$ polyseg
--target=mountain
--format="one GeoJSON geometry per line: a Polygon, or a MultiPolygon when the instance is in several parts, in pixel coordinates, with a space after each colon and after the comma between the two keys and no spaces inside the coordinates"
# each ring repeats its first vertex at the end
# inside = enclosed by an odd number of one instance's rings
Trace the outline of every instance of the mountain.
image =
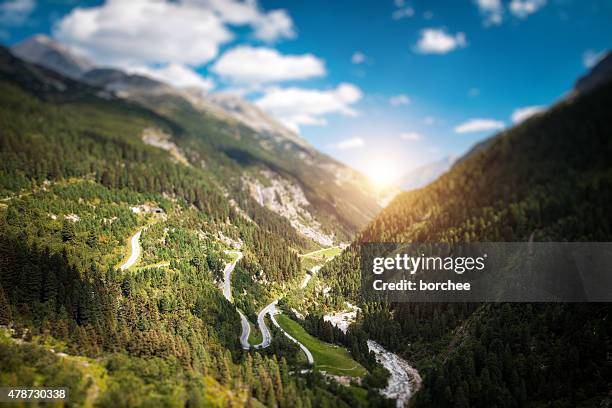
{"type": "MultiPolygon", "coordinates": [[[[564,104],[566,99],[570,99],[580,94],[585,93],[604,84],[612,79],[612,54],[607,50],[603,57],[590,69],[588,73],[579,78],[576,82],[573,89],[569,91],[567,95],[560,100],[557,104],[564,104]]],[[[494,135],[475,144],[470,150],[460,157],[455,160],[455,165],[459,165],[469,158],[478,153],[485,150],[494,143],[496,138],[501,135],[494,135]]]]}
{"type": "Polygon", "coordinates": [[[268,133],[272,135],[276,135],[280,138],[288,139],[302,146],[307,146],[306,142],[295,133],[271,118],[260,109],[253,104],[248,102],[241,98],[230,94],[217,93],[209,95],[208,100],[220,107],[243,123],[256,131],[268,133]]]}
{"type": "Polygon", "coordinates": [[[31,37],[13,46],[11,49],[14,54],[27,61],[41,65],[58,72],[70,78],[79,78],[86,72],[93,68],[93,64],[85,58],[75,54],[62,44],[44,35],[39,34],[31,37]]]}
{"type": "Polygon", "coordinates": [[[45,36],[36,35],[13,47],[13,51],[19,51],[31,61],[104,90],[116,96],[133,102],[162,116],[170,116],[184,126],[191,126],[201,140],[181,142],[203,145],[217,149],[239,167],[232,166],[232,179],[238,194],[247,193],[261,205],[287,220],[295,230],[320,245],[328,246],[348,239],[366,223],[380,208],[377,192],[365,176],[321,153],[294,132],[279,123],[251,103],[235,96],[224,94],[204,95],[189,89],[180,89],[142,75],[126,73],[118,69],[96,67],[74,55],[67,47],[45,36]],[[202,123],[216,128],[216,132],[201,132],[202,123]],[[334,183],[323,183],[324,179],[334,183]],[[61,60],[63,64],[55,64],[61,60]]]}
{"type": "Polygon", "coordinates": [[[156,88],[123,90],[122,96],[166,117],[173,119],[198,136],[196,140],[183,142],[208,146],[232,161],[231,174],[227,174],[236,186],[237,194],[246,193],[261,205],[284,218],[299,232],[324,246],[328,246],[335,242],[345,241],[364,225],[379,209],[374,188],[366,177],[317,150],[300,137],[276,122],[247,101],[240,101],[240,109],[234,101],[230,106],[227,97],[199,96],[183,90],[156,88]]]}
{"type": "MultiPolygon", "coordinates": [[[[248,406],[322,406],[322,402],[344,408],[361,405],[385,406],[387,401],[367,385],[341,385],[321,372],[335,369],[310,365],[301,348],[272,325],[268,331],[257,316],[277,304],[280,295],[298,289],[306,273],[299,255],[343,239],[379,207],[346,178],[331,184],[337,168],[352,177],[357,174],[303,143],[256,131],[224,113],[203,109],[213,103],[164,87],[131,90],[127,97],[25,61],[0,46],[0,298],[0,386],[61,384],[70,389],[70,403],[76,406],[151,406],[235,407],[248,406]],[[250,329],[245,338],[253,345],[266,333],[270,346],[245,351],[241,342],[245,325],[250,329]]],[[[358,364],[344,348],[322,345],[333,353],[339,354],[349,367],[359,367],[358,376],[366,375],[363,366],[378,367],[373,357],[364,356],[358,364]]]]}
{"type": "Polygon", "coordinates": [[[80,77],[83,81],[106,89],[110,91],[120,91],[125,89],[144,88],[149,88],[147,89],[168,86],[160,82],[145,76],[133,74],[129,74],[117,69],[109,68],[92,68],[87,71],[82,73],[80,77]]]}
{"type": "Polygon", "coordinates": [[[2,387],[63,385],[69,388],[72,406],[151,406],[388,407],[396,404],[382,397],[390,374],[369,350],[370,339],[410,361],[423,374],[423,387],[414,396],[413,406],[600,406],[609,393],[610,366],[604,356],[610,345],[609,304],[360,304],[359,246],[364,242],[477,241],[611,241],[610,112],[612,83],[601,84],[497,136],[476,154],[467,157],[428,186],[398,195],[381,213],[365,177],[321,153],[243,101],[226,102],[111,71],[98,71],[85,82],[19,58],[0,46],[0,366],[2,387]],[[324,313],[346,306],[358,320],[345,334],[325,321],[324,313]],[[349,239],[361,230],[353,244],[337,257],[340,248],[317,249],[349,239]],[[304,320],[290,320],[290,308],[299,304],[304,320]],[[301,346],[316,353],[313,366],[301,346]],[[283,314],[276,321],[268,311],[277,307],[283,314]],[[282,333],[293,328],[293,341],[282,333]],[[269,347],[249,347],[270,340],[269,347]]]}
{"type": "Polygon", "coordinates": [[[423,165],[413,170],[401,177],[397,183],[405,191],[423,187],[436,179],[448,170],[449,170],[457,158],[451,155],[441,159],[441,160],[423,165]]]}
{"type": "MultiPolygon", "coordinates": [[[[301,309],[314,313],[308,305],[323,302],[335,311],[346,303],[359,303],[361,278],[360,255],[363,243],[376,242],[416,243],[421,242],[609,242],[612,238],[612,177],[610,131],[612,124],[609,108],[612,104],[612,80],[608,79],[587,90],[560,101],[546,111],[489,139],[426,187],[400,194],[369,223],[342,255],[325,265],[318,273],[321,287],[328,288],[323,296],[314,289],[301,309]]],[[[450,304],[405,302],[386,304],[366,304],[363,310],[363,320],[354,327],[353,341],[365,335],[397,353],[419,369],[423,377],[423,386],[413,399],[411,407],[469,406],[474,407],[509,406],[598,406],[607,403],[612,369],[599,350],[609,350],[612,305],[592,303],[489,304],[465,303],[450,304]]]]}
{"type": "Polygon", "coordinates": [[[574,87],[574,91],[578,93],[583,93],[599,86],[608,81],[612,78],[612,54],[610,51],[606,51],[596,64],[592,67],[588,73],[578,79],[574,87]]]}

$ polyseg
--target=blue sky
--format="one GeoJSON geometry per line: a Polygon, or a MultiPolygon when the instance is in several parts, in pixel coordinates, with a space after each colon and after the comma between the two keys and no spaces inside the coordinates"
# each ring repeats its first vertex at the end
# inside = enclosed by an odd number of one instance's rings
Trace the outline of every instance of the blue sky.
{"type": "Polygon", "coordinates": [[[398,174],[451,154],[461,154],[475,142],[513,124],[513,112],[531,106],[530,113],[555,101],[571,88],[575,79],[586,71],[599,52],[612,47],[612,1],[543,0],[361,1],[294,1],[266,0],[244,4],[235,1],[197,0],[173,2],[144,0],[116,3],[93,2],[14,0],[0,4],[2,42],[13,44],[34,33],[47,33],[88,55],[94,62],[160,76],[180,84],[197,85],[211,92],[227,91],[240,93],[288,125],[298,129],[301,135],[321,150],[367,173],[377,166],[398,174]],[[155,13],[140,13],[136,22],[129,19],[137,4],[156,3],[162,23],[155,13]],[[98,32],[92,32],[87,15],[103,21],[98,32]],[[77,13],[76,6],[90,13],[77,13]]]}

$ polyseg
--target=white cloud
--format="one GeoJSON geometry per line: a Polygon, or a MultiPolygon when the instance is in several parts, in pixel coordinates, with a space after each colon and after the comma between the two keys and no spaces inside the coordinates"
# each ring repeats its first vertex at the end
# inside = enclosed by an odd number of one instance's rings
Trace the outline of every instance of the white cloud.
{"type": "Polygon", "coordinates": [[[366,55],[361,52],[357,51],[351,56],[351,62],[354,64],[361,64],[365,62],[366,62],[367,58],[366,55]]]}
{"type": "Polygon", "coordinates": [[[215,84],[211,79],[205,78],[200,75],[188,67],[181,64],[173,63],[160,67],[153,68],[145,66],[133,67],[128,69],[128,72],[144,75],[180,88],[195,88],[205,92],[207,92],[213,89],[215,84]]]}
{"type": "Polygon", "coordinates": [[[325,115],[335,113],[350,116],[356,116],[357,112],[351,106],[359,101],[363,95],[360,89],[353,84],[341,83],[335,89],[325,90],[316,90],[293,87],[285,88],[274,87],[265,90],[263,96],[254,103],[293,130],[298,130],[300,125],[326,125],[325,115]]]}
{"type": "Polygon", "coordinates": [[[512,14],[520,18],[525,18],[534,13],[546,5],[546,0],[512,0],[509,6],[509,9],[512,14]]]}
{"type": "Polygon", "coordinates": [[[76,7],[55,26],[53,35],[61,41],[82,50],[92,59],[97,62],[123,66],[162,63],[202,64],[217,56],[219,45],[231,39],[232,35],[224,25],[220,17],[211,9],[194,2],[172,2],[164,0],[133,0],[128,2],[120,0],[109,0],[101,6],[86,8],[76,7]]]}
{"type": "Polygon", "coordinates": [[[245,1],[237,0],[187,0],[194,2],[199,3],[213,10],[217,13],[224,22],[234,25],[249,25],[253,27],[255,37],[264,41],[274,41],[283,38],[294,38],[296,35],[292,20],[286,10],[275,10],[265,13],[260,10],[255,0],[249,0],[245,1]]]}
{"type": "Polygon", "coordinates": [[[335,144],[329,145],[329,147],[341,150],[353,149],[358,148],[365,146],[365,142],[362,138],[356,137],[352,138],[351,138],[343,140],[335,144]]]}
{"type": "Polygon", "coordinates": [[[404,140],[415,141],[419,141],[423,139],[424,138],[420,133],[414,132],[407,132],[400,134],[400,138],[404,140]]]}
{"type": "Polygon", "coordinates": [[[445,54],[457,48],[465,47],[467,44],[465,33],[459,32],[454,35],[448,35],[444,29],[427,28],[420,31],[420,38],[416,46],[417,51],[424,54],[445,54]]]}
{"type": "Polygon", "coordinates": [[[292,20],[285,10],[262,11],[255,0],[244,1],[228,0],[107,0],[103,5],[89,7],[75,7],[54,26],[53,33],[56,38],[74,48],[84,51],[90,59],[102,64],[129,66],[175,63],[193,65],[200,65],[215,59],[221,45],[231,40],[233,35],[226,25],[248,25],[252,30],[255,37],[265,41],[272,41],[282,38],[293,38],[295,34],[292,20]]]}
{"type": "Polygon", "coordinates": [[[406,7],[400,6],[402,8],[399,8],[393,11],[392,15],[392,19],[395,20],[400,20],[404,18],[411,17],[415,14],[415,10],[411,7],[410,6],[406,7]]]}
{"type": "Polygon", "coordinates": [[[407,105],[411,102],[410,98],[407,95],[403,94],[400,94],[393,96],[389,99],[389,103],[393,106],[407,105]]]}
{"type": "Polygon", "coordinates": [[[519,123],[534,115],[543,111],[546,109],[544,106],[527,106],[529,107],[518,108],[513,111],[511,119],[515,123],[519,123]]]}
{"type": "Polygon", "coordinates": [[[0,4],[0,23],[8,25],[20,25],[28,18],[35,8],[36,5],[34,0],[9,0],[0,4]]]}
{"type": "Polygon", "coordinates": [[[476,3],[479,9],[481,14],[484,18],[484,25],[487,26],[494,25],[498,25],[502,23],[503,19],[503,6],[500,0],[476,0],[476,3]]]}
{"type": "Polygon", "coordinates": [[[296,33],[293,26],[293,22],[286,10],[274,10],[262,16],[254,22],[255,37],[264,41],[270,42],[275,41],[281,38],[296,38],[296,33]]]}
{"type": "Polygon", "coordinates": [[[594,67],[597,63],[603,59],[607,53],[605,50],[604,50],[597,52],[593,50],[588,50],[583,53],[582,57],[583,63],[586,68],[590,68],[594,67]]]}
{"type": "Polygon", "coordinates": [[[479,132],[484,131],[499,130],[504,128],[505,126],[504,122],[498,120],[492,119],[474,118],[476,119],[471,119],[455,127],[454,132],[462,134],[462,133],[479,132]]]}
{"type": "Polygon", "coordinates": [[[219,75],[236,83],[247,83],[252,84],[303,79],[323,76],[326,72],[323,61],[311,54],[297,55],[284,55],[271,48],[262,47],[256,48],[248,46],[238,46],[224,53],[215,63],[212,67],[212,71],[219,75]]]}

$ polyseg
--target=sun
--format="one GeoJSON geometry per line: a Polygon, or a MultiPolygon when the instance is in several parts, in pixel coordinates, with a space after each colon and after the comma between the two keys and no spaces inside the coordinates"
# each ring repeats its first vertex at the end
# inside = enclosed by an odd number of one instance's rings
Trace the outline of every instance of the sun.
{"type": "Polygon", "coordinates": [[[383,187],[391,185],[393,181],[397,176],[396,170],[391,162],[387,161],[379,160],[375,160],[370,163],[367,168],[366,174],[372,183],[377,187],[383,187]]]}

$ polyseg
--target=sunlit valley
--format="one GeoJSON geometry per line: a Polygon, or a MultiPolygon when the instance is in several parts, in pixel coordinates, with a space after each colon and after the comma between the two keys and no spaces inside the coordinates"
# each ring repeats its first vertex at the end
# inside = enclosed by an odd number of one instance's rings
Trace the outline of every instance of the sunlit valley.
{"type": "MultiPolygon", "coordinates": [[[[100,62],[84,57],[67,34],[78,22],[79,12],[72,10],[52,36],[37,34],[0,49],[0,388],[68,388],[69,400],[55,401],[55,406],[94,407],[587,407],[610,405],[612,331],[610,303],[403,303],[366,301],[362,295],[360,261],[362,245],[374,242],[612,242],[612,141],[609,130],[612,101],[612,56],[604,52],[551,106],[538,108],[508,126],[486,123],[489,133],[455,152],[415,147],[425,142],[421,133],[406,133],[396,139],[413,144],[400,161],[390,145],[387,157],[376,151],[347,159],[346,151],[373,146],[358,137],[334,143],[311,142],[302,128],[326,122],[323,106],[331,97],[346,121],[369,113],[354,110],[361,93],[344,83],[313,96],[315,92],[281,87],[256,75],[275,75],[280,59],[259,72],[256,59],[270,56],[264,52],[254,56],[245,83],[235,82],[213,93],[199,70],[185,77],[178,67],[161,74],[155,62],[127,69],[100,44],[100,62]],[[299,114],[277,104],[279,99],[308,110],[299,114]],[[248,92],[265,95],[254,101],[248,92]]],[[[168,24],[197,11],[203,32],[216,25],[214,15],[228,26],[246,24],[261,41],[291,37],[284,9],[266,12],[254,2],[215,2],[187,5],[159,0],[152,7],[168,7],[168,24]]],[[[393,19],[412,18],[412,6],[402,1],[393,3],[393,19]]],[[[217,80],[242,67],[215,61],[217,80]]],[[[413,103],[404,95],[385,103],[395,108],[413,103]]],[[[97,18],[119,11],[117,1],[94,7],[108,7],[97,18]]],[[[352,55],[355,66],[374,64],[366,55],[352,55]]],[[[460,34],[451,38],[458,50],[468,45],[460,34]]],[[[460,136],[468,126],[483,126],[484,120],[455,128],[460,136]]],[[[317,76],[317,63],[307,60],[313,75],[317,76]]]]}

